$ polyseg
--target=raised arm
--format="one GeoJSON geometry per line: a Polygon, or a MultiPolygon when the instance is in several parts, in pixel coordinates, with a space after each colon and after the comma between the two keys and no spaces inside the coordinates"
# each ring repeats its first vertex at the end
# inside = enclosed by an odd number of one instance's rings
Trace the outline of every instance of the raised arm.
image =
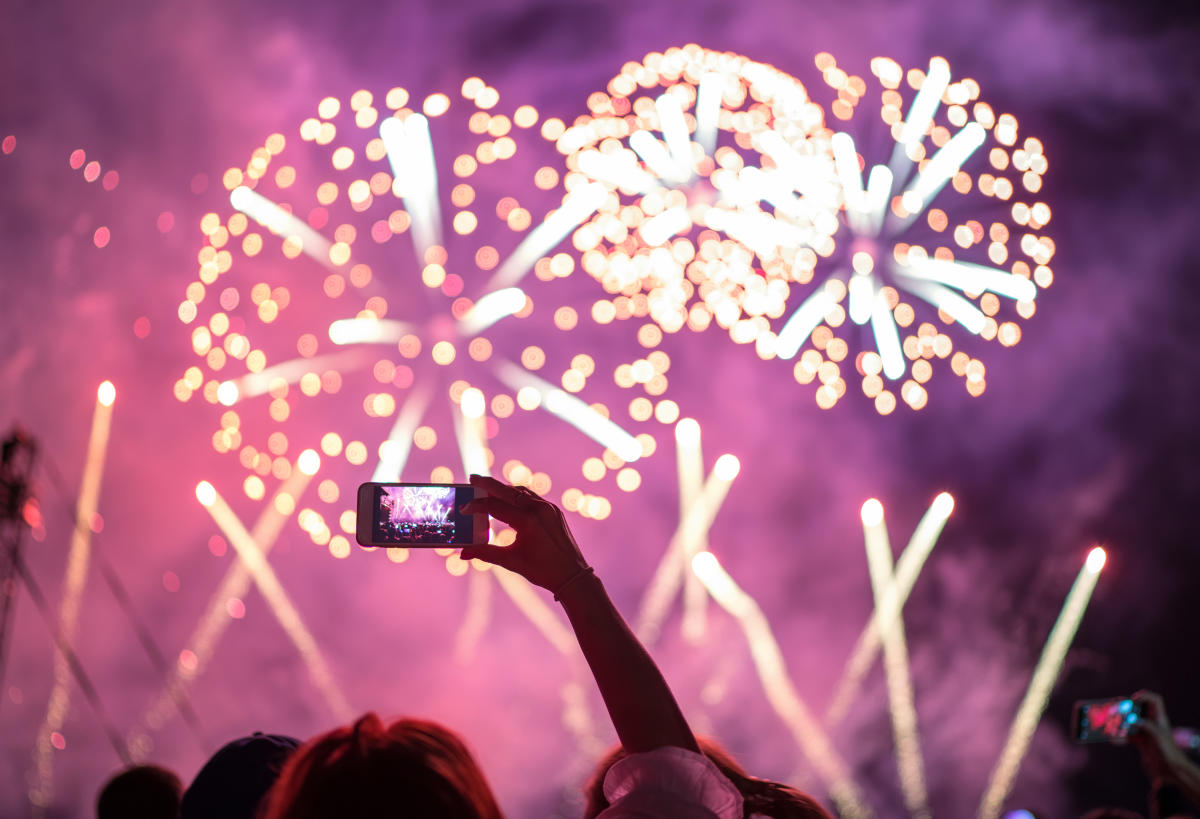
{"type": "Polygon", "coordinates": [[[625,622],[583,556],[559,508],[525,487],[513,487],[489,477],[471,476],[471,484],[486,491],[488,495],[462,507],[465,513],[486,513],[510,525],[517,535],[512,546],[485,545],[462,548],[462,559],[480,559],[522,575],[532,583],[550,591],[563,606],[576,635],[583,654],[593,674],[622,745],[630,754],[670,745],[698,752],[696,740],[658,667],[625,622]]]}
{"type": "MultiPolygon", "coordinates": [[[[1145,717],[1130,737],[1130,741],[1138,750],[1145,770],[1152,783],[1152,792],[1157,800],[1164,786],[1173,786],[1196,806],[1200,808],[1200,767],[1191,762],[1175,741],[1162,697],[1156,693],[1141,690],[1133,697],[1143,703],[1145,717]]],[[[1160,805],[1152,812],[1157,816],[1174,815],[1166,813],[1160,805]]]]}

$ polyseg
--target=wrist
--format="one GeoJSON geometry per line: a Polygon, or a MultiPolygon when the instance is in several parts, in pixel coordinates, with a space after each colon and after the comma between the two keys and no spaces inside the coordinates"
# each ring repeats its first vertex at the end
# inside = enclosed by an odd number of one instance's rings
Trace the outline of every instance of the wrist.
{"type": "Polygon", "coordinates": [[[551,589],[555,602],[562,602],[562,595],[569,592],[574,588],[587,584],[589,578],[595,578],[594,567],[584,565],[577,570],[551,589]]]}

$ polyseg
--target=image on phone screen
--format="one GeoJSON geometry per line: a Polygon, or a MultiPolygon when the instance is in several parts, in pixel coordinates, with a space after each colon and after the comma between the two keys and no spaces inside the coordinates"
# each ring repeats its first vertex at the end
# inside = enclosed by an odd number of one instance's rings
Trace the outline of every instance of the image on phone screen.
{"type": "Polygon", "coordinates": [[[460,514],[457,508],[473,499],[473,490],[468,486],[376,486],[375,517],[373,524],[373,542],[383,545],[471,544],[473,537],[474,516],[460,514]]]}
{"type": "Polygon", "coordinates": [[[1129,698],[1087,701],[1079,703],[1078,708],[1076,739],[1081,742],[1124,742],[1140,720],[1142,710],[1141,703],[1129,698]]]}

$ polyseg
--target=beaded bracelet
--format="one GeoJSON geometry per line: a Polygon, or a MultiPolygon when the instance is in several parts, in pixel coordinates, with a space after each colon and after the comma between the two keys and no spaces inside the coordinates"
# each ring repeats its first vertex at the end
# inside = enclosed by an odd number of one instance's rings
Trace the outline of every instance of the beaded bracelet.
{"type": "Polygon", "coordinates": [[[585,566],[579,570],[561,584],[553,593],[553,598],[556,602],[560,602],[560,596],[565,589],[580,578],[585,576],[594,574],[594,568],[590,566],[585,566]]]}

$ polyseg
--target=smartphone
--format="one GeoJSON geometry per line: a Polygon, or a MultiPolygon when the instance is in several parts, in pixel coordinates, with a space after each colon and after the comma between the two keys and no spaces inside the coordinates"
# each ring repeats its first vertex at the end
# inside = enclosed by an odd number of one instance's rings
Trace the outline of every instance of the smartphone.
{"type": "Polygon", "coordinates": [[[488,543],[488,514],[460,514],[459,508],[485,492],[467,484],[363,483],[358,490],[356,539],[360,545],[383,547],[458,547],[488,543]]]}
{"type": "Polygon", "coordinates": [[[1078,701],[1074,705],[1072,724],[1072,737],[1076,742],[1085,743],[1107,742],[1120,744],[1125,742],[1130,734],[1143,718],[1143,702],[1129,697],[1078,701]]]}

